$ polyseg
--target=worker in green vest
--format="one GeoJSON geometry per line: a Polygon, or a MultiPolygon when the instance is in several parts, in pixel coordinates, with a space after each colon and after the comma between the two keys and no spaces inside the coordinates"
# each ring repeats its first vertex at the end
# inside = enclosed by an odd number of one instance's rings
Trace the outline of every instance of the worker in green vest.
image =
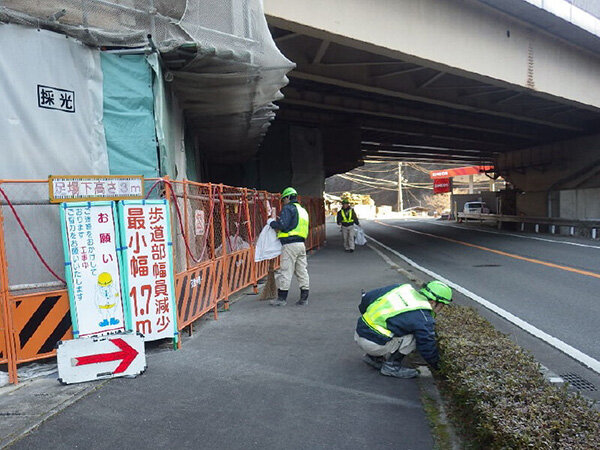
{"type": "Polygon", "coordinates": [[[415,378],[419,373],[413,368],[403,367],[401,363],[404,356],[417,349],[421,356],[434,370],[438,370],[439,356],[435,334],[435,314],[439,313],[443,307],[452,301],[452,289],[442,282],[435,280],[422,285],[418,291],[411,284],[393,285],[370,291],[363,294],[359,309],[362,315],[358,320],[355,335],[355,340],[365,353],[362,361],[379,370],[382,375],[400,378],[415,378]]]}
{"type": "Polygon", "coordinates": [[[341,227],[344,249],[347,252],[353,252],[355,248],[355,229],[354,224],[359,225],[359,221],[353,208],[352,208],[348,199],[344,198],[342,201],[342,207],[337,215],[337,224],[341,227]]]}
{"type": "Polygon", "coordinates": [[[291,187],[282,190],[281,199],[283,206],[279,219],[270,222],[270,226],[277,231],[277,235],[282,245],[282,252],[280,268],[276,273],[276,279],[278,290],[278,297],[269,303],[273,306],[286,306],[289,288],[291,283],[292,275],[296,275],[300,289],[300,298],[296,305],[307,305],[309,293],[309,277],[307,269],[307,259],[305,241],[309,233],[309,214],[297,201],[297,191],[291,187]]]}

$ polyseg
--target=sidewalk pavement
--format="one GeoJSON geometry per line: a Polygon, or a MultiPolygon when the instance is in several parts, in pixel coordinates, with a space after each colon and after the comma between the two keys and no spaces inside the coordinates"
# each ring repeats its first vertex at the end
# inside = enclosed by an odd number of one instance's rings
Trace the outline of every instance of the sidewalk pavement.
{"type": "Polygon", "coordinates": [[[198,323],[191,339],[185,335],[181,350],[153,349],[148,354],[148,371],[136,379],[120,379],[61,387],[56,380],[56,375],[26,382],[16,387],[0,388],[0,446],[11,442],[14,449],[46,448],[127,449],[149,448],[212,449],[432,449],[434,442],[420,399],[419,382],[381,376],[378,372],[361,361],[362,353],[353,340],[361,291],[405,281],[368,247],[358,247],[354,253],[345,253],[335,226],[329,226],[327,246],[309,256],[311,287],[309,306],[295,306],[300,290],[293,284],[286,307],[272,307],[254,295],[244,294],[214,321],[211,314],[198,323]]]}

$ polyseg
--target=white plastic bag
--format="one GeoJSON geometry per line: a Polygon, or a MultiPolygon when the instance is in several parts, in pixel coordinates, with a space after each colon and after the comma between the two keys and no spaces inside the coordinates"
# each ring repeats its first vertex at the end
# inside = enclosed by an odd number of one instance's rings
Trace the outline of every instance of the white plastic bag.
{"type": "Polygon", "coordinates": [[[358,245],[365,245],[367,242],[363,229],[359,226],[358,225],[354,225],[355,231],[355,244],[358,245]]]}
{"type": "Polygon", "coordinates": [[[274,258],[278,256],[282,253],[282,246],[277,236],[275,230],[268,225],[272,220],[271,218],[261,232],[256,242],[255,258],[255,262],[257,262],[274,258]]]}

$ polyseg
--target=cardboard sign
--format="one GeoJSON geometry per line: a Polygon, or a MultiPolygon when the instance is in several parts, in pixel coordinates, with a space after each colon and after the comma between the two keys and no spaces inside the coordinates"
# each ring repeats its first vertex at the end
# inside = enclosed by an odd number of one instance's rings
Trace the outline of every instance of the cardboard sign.
{"type": "Polygon", "coordinates": [[[49,188],[49,195],[51,203],[80,201],[84,200],[88,201],[108,199],[110,200],[129,199],[138,199],[143,197],[144,191],[144,182],[142,176],[51,176],[48,178],[49,188]]]}
{"type": "Polygon", "coordinates": [[[205,231],[205,220],[204,211],[202,210],[195,210],[195,232],[196,236],[200,236],[204,235],[205,231]]]}
{"type": "Polygon", "coordinates": [[[143,337],[135,334],[115,334],[110,336],[100,337],[91,337],[59,342],[57,349],[57,360],[59,381],[64,384],[69,384],[125,376],[136,376],[147,370],[143,337]]]}
{"type": "Polygon", "coordinates": [[[114,202],[106,202],[61,204],[60,208],[65,262],[65,272],[69,295],[74,338],[125,331],[125,321],[121,291],[121,281],[118,256],[119,238],[115,225],[115,209],[114,202]]]}
{"type": "Polygon", "coordinates": [[[166,200],[144,200],[140,201],[123,201],[119,203],[120,225],[123,253],[124,294],[127,299],[130,318],[130,329],[143,334],[146,341],[168,338],[177,338],[176,309],[174,300],[173,263],[169,208],[166,200]]]}

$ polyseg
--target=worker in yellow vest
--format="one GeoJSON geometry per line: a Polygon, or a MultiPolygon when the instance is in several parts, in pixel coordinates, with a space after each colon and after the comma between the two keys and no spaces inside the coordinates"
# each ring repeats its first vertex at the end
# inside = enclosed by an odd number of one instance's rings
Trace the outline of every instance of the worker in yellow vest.
{"type": "Polygon", "coordinates": [[[344,198],[342,201],[342,208],[337,215],[337,224],[341,227],[344,249],[347,252],[353,252],[355,248],[355,229],[354,224],[359,225],[359,221],[353,208],[352,208],[348,199],[344,198]]]}
{"type": "Polygon", "coordinates": [[[309,214],[297,201],[297,191],[291,187],[284,189],[281,195],[283,206],[279,219],[270,222],[270,226],[277,231],[277,235],[282,245],[282,251],[280,268],[276,273],[276,279],[278,290],[278,298],[270,301],[271,306],[284,306],[287,302],[287,297],[293,274],[297,277],[300,289],[300,298],[296,305],[307,305],[309,293],[309,277],[307,269],[307,259],[305,241],[309,233],[309,214]]]}
{"type": "Polygon", "coordinates": [[[362,315],[358,320],[355,335],[355,341],[366,354],[363,358],[364,362],[380,371],[382,375],[400,378],[415,378],[418,374],[417,370],[401,366],[402,358],[416,349],[427,363],[434,369],[438,370],[439,356],[435,334],[435,314],[439,313],[443,307],[452,301],[452,289],[442,282],[435,280],[422,285],[418,291],[411,284],[393,285],[364,293],[359,308],[362,315]]]}

